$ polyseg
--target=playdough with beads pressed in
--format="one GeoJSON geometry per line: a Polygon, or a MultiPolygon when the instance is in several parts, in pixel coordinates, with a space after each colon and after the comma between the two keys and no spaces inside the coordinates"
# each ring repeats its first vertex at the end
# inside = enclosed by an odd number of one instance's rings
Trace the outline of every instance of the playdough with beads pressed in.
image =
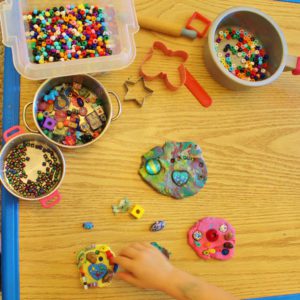
{"type": "Polygon", "coordinates": [[[200,220],[188,231],[188,243],[200,257],[206,260],[211,259],[223,260],[227,260],[232,258],[234,254],[236,241],[235,238],[235,230],[226,220],[219,218],[208,217],[200,220]]]}
{"type": "Polygon", "coordinates": [[[114,274],[118,269],[118,265],[113,263],[112,259],[115,255],[107,245],[90,245],[92,246],[82,249],[77,255],[77,260],[78,268],[80,273],[81,279],[84,289],[99,287],[105,287],[111,284],[114,274]]]}
{"type": "Polygon", "coordinates": [[[160,193],[179,199],[195,195],[197,193],[204,187],[207,179],[207,169],[202,154],[202,150],[197,144],[190,142],[166,142],[163,147],[157,146],[142,156],[142,165],[139,171],[142,178],[160,193]]]}

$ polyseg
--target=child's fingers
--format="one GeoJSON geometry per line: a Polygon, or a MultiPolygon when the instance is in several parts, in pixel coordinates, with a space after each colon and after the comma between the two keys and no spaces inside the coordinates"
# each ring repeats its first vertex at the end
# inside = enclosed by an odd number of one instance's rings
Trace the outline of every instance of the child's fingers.
{"type": "Polygon", "coordinates": [[[131,247],[127,247],[125,248],[124,248],[120,251],[119,255],[124,256],[130,258],[134,259],[133,258],[137,257],[137,256],[139,252],[140,251],[135,248],[131,247]]]}
{"type": "Polygon", "coordinates": [[[135,248],[137,250],[144,250],[145,249],[145,245],[144,247],[143,243],[134,243],[129,246],[130,247],[135,248]]]}
{"type": "Polygon", "coordinates": [[[151,243],[147,242],[144,242],[142,243],[144,247],[148,249],[152,249],[155,248],[151,243]]]}
{"type": "Polygon", "coordinates": [[[127,270],[131,270],[133,265],[133,264],[132,260],[126,257],[122,256],[117,256],[113,258],[113,262],[119,265],[124,269],[127,270]]]}
{"type": "Polygon", "coordinates": [[[134,285],[138,287],[142,287],[141,286],[139,282],[132,274],[125,272],[119,272],[116,274],[116,278],[119,279],[123,280],[128,283],[134,285]]]}

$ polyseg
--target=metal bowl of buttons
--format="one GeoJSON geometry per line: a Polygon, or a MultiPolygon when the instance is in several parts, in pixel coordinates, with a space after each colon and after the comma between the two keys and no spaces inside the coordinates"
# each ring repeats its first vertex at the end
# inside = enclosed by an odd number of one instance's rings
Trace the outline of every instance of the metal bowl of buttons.
{"type": "Polygon", "coordinates": [[[59,77],[50,79],[44,82],[36,92],[33,102],[29,103],[24,107],[23,114],[24,124],[28,130],[35,133],[39,132],[49,141],[60,147],[71,149],[85,147],[100,139],[108,129],[112,121],[117,120],[122,112],[122,107],[120,99],[117,94],[111,91],[107,91],[101,83],[91,76],[87,75],[78,75],[74,76],[59,77]],[[32,104],[33,120],[38,130],[33,129],[28,125],[26,112],[32,104]],[[110,96],[113,96],[117,100],[118,108],[117,114],[113,115],[112,101],[110,96]]]}
{"type": "Polygon", "coordinates": [[[39,134],[31,133],[26,133],[20,126],[14,126],[4,132],[3,137],[5,144],[0,153],[0,179],[7,191],[16,197],[20,199],[32,201],[39,201],[44,208],[49,208],[59,203],[61,199],[61,195],[58,191],[65,175],[65,160],[60,149],[39,134]]]}
{"type": "Polygon", "coordinates": [[[207,67],[213,78],[225,87],[234,90],[242,90],[247,88],[263,86],[271,83],[279,77],[283,71],[292,71],[293,75],[300,75],[300,57],[289,56],[287,44],[284,36],[280,28],[270,16],[254,8],[246,7],[235,7],[222,12],[212,24],[209,31],[205,48],[205,62],[207,67]]]}

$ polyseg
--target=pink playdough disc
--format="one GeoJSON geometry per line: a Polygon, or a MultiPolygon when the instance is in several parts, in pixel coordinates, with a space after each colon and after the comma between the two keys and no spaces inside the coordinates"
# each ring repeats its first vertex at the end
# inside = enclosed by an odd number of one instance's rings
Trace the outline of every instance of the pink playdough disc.
{"type": "Polygon", "coordinates": [[[231,259],[233,257],[235,249],[235,230],[226,220],[219,218],[208,217],[200,220],[189,230],[188,235],[188,243],[200,257],[206,260],[210,259],[225,260],[231,259]]]}

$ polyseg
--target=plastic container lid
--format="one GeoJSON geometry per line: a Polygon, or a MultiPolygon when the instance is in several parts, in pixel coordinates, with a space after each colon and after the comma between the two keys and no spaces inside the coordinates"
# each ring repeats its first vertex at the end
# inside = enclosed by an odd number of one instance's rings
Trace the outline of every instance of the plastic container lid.
{"type": "Polygon", "coordinates": [[[44,79],[54,77],[88,73],[104,72],[122,69],[132,63],[136,54],[136,50],[134,38],[134,34],[139,30],[133,0],[103,0],[87,1],[73,0],[68,1],[48,0],[43,1],[37,0],[7,0],[0,4],[0,17],[3,39],[3,44],[12,48],[13,60],[16,70],[24,77],[34,80],[44,79]],[[86,2],[90,5],[96,5],[102,8],[107,17],[107,31],[109,32],[112,45],[113,55],[89,58],[85,58],[69,61],[60,61],[42,64],[37,64],[33,62],[32,53],[28,46],[26,39],[26,23],[23,19],[23,15],[27,14],[35,9],[42,10],[48,8],[63,6],[70,4],[79,5],[86,2]]]}

